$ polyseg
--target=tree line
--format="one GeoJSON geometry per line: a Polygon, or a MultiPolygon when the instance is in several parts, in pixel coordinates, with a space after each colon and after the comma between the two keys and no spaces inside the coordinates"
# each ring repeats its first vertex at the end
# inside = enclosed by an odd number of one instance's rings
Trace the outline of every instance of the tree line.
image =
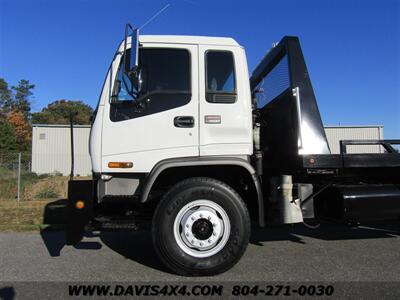
{"type": "Polygon", "coordinates": [[[79,125],[90,124],[90,118],[93,113],[93,109],[81,100],[67,100],[63,99],[54,101],[50,103],[39,112],[31,112],[31,105],[34,94],[35,84],[30,83],[30,80],[22,79],[14,86],[10,86],[4,78],[0,78],[0,152],[13,151],[30,151],[32,138],[32,124],[69,124],[69,115],[74,112],[74,123],[79,125]]]}

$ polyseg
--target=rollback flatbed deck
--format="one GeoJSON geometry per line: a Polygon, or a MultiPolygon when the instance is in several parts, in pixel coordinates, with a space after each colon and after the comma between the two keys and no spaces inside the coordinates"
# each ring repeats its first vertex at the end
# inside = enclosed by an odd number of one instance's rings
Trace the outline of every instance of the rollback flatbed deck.
{"type": "Polygon", "coordinates": [[[284,37],[275,47],[271,49],[256,68],[250,80],[253,97],[258,103],[256,110],[256,123],[259,127],[260,137],[260,151],[263,157],[263,174],[267,176],[281,176],[287,174],[293,175],[294,181],[313,185],[314,191],[307,199],[303,199],[302,205],[305,210],[312,211],[315,203],[315,215],[321,218],[335,219],[390,217],[400,215],[400,155],[393,146],[400,144],[400,140],[340,140],[340,154],[331,154],[320,115],[309,75],[299,42],[298,37],[284,37]],[[382,153],[347,153],[348,145],[375,145],[381,147],[382,153]],[[271,90],[271,86],[280,86],[280,89],[271,90]]]}

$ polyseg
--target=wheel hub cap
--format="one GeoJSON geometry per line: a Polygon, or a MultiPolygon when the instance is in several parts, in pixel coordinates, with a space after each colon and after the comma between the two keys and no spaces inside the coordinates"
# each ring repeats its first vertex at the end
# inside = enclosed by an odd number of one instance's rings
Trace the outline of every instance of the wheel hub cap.
{"type": "Polygon", "coordinates": [[[212,223],[208,220],[203,218],[195,221],[192,226],[192,232],[194,236],[195,237],[200,240],[205,240],[209,238],[212,234],[213,232],[213,228],[212,223]]]}

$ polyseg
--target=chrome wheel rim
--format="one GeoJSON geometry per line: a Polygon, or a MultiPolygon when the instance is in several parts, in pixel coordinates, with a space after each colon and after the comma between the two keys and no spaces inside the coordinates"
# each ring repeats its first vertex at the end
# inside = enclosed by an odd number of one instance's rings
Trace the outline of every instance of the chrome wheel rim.
{"type": "Polygon", "coordinates": [[[214,255],[223,249],[229,239],[230,231],[230,222],[228,216],[223,208],[214,202],[202,199],[191,202],[183,207],[178,213],[174,222],[174,238],[181,250],[194,257],[202,258],[214,255]]]}

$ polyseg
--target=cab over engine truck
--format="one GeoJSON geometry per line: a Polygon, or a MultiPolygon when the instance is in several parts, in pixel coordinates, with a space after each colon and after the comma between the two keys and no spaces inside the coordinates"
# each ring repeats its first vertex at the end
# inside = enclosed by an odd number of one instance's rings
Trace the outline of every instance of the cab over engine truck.
{"type": "Polygon", "coordinates": [[[366,219],[395,218],[400,217],[400,155],[393,145],[399,144],[400,140],[341,141],[341,154],[331,154],[298,37],[286,36],[267,53],[249,78],[244,48],[231,38],[187,36],[139,36],[138,31],[127,24],[125,37],[115,54],[107,74],[93,119],[90,136],[90,153],[93,172],[93,180],[70,180],[68,190],[68,210],[70,223],[67,230],[67,244],[74,245],[80,241],[85,230],[130,229],[151,228],[154,246],[162,262],[171,270],[182,275],[211,275],[226,271],[234,265],[243,254],[249,241],[251,225],[263,227],[269,224],[303,223],[312,227],[320,220],[358,222],[366,219]],[[351,154],[346,151],[348,146],[372,143],[383,150],[381,154],[351,154]]]}

